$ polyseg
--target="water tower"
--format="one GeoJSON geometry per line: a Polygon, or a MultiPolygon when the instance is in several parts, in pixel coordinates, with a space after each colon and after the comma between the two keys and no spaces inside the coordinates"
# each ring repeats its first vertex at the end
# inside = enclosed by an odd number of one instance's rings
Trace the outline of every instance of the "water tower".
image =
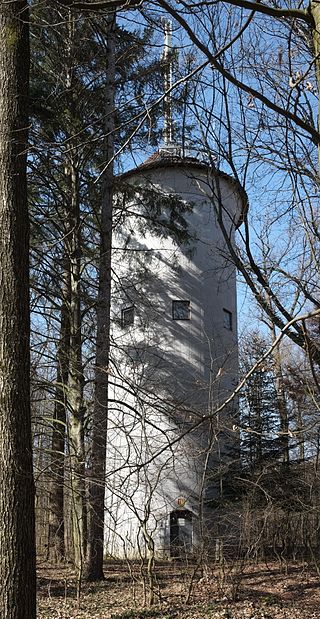
{"type": "Polygon", "coordinates": [[[240,223],[246,201],[242,189],[234,179],[196,157],[184,156],[179,146],[172,144],[170,113],[166,120],[165,140],[162,148],[143,164],[123,175],[121,181],[125,198],[119,197],[115,211],[116,225],[113,247],[112,362],[109,393],[110,403],[108,428],[106,515],[106,551],[113,555],[137,556],[142,548],[154,546],[158,554],[171,557],[194,552],[203,539],[208,536],[226,472],[237,459],[237,437],[233,429],[237,416],[237,404],[235,400],[225,407],[221,406],[237,385],[238,371],[236,273],[225,244],[224,233],[232,239],[240,223]],[[173,235],[163,231],[166,225],[170,228],[170,199],[190,207],[184,215],[188,225],[189,243],[179,243],[173,235]],[[153,227],[148,223],[153,195],[160,224],[153,227]]]}

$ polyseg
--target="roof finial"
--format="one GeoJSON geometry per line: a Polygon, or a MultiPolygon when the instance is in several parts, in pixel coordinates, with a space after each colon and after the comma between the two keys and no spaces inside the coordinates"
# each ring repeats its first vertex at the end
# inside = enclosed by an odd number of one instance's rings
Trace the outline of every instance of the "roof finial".
{"type": "Polygon", "coordinates": [[[164,116],[163,139],[165,145],[167,146],[173,143],[173,129],[172,106],[171,92],[173,84],[172,46],[172,24],[171,20],[163,19],[164,33],[164,46],[162,59],[164,63],[164,88],[165,92],[164,99],[164,116]]]}

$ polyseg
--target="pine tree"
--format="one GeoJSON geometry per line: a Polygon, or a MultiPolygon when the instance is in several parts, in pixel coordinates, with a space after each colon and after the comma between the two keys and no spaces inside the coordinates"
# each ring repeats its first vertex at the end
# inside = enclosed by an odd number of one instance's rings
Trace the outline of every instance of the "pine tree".
{"type": "MultiPolygon", "coordinates": [[[[242,434],[242,455],[244,467],[253,472],[263,471],[264,466],[278,461],[281,454],[279,436],[280,423],[277,402],[276,380],[272,358],[267,360],[257,366],[244,385],[240,402],[240,414],[242,434]]],[[[256,331],[247,336],[242,348],[241,357],[241,367],[244,374],[257,363],[268,348],[266,340],[256,331]]]]}

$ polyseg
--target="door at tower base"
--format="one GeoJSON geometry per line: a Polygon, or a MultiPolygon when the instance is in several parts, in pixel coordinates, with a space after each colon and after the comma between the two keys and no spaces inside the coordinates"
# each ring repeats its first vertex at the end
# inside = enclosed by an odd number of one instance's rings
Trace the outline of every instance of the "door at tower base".
{"type": "MultiPolygon", "coordinates": [[[[177,556],[179,543],[180,556],[193,553],[198,545],[199,496],[201,495],[201,474],[204,470],[203,454],[195,450],[193,438],[187,437],[181,438],[181,428],[175,427],[172,420],[154,407],[144,408],[144,419],[141,418],[141,409],[130,405],[126,412],[118,411],[109,422],[109,437],[106,506],[106,534],[105,545],[107,554],[117,557],[137,558],[154,551],[157,556],[168,557],[177,556]],[[177,518],[177,513],[181,513],[181,520],[177,518]]],[[[125,408],[124,401],[120,405],[125,408]]]]}
{"type": "Polygon", "coordinates": [[[211,540],[217,505],[225,488],[225,480],[238,462],[238,437],[233,428],[237,423],[237,402],[233,398],[227,406],[222,405],[237,385],[238,363],[235,269],[231,264],[218,220],[223,222],[226,234],[232,239],[243,209],[243,195],[233,180],[210,170],[194,160],[174,160],[164,156],[125,176],[131,199],[122,201],[116,214],[117,227],[113,250],[112,365],[110,369],[106,487],[106,524],[105,543],[106,553],[113,556],[137,557],[150,552],[169,557],[194,554],[211,540]],[[171,196],[178,197],[182,204],[190,205],[190,212],[182,213],[188,222],[189,243],[179,243],[170,230],[173,215],[167,200],[171,196]],[[146,200],[145,188],[155,196],[154,225],[150,225],[150,204],[146,200]]]}
{"type": "Polygon", "coordinates": [[[170,515],[170,556],[173,558],[183,558],[189,554],[191,554],[193,550],[193,523],[194,517],[191,511],[183,509],[179,509],[171,512],[170,515]]]}

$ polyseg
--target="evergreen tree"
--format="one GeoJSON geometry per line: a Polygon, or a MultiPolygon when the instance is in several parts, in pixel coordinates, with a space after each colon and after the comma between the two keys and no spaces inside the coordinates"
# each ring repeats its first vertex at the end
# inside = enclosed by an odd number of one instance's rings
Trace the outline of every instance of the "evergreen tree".
{"type": "Polygon", "coordinates": [[[252,472],[258,472],[263,470],[264,466],[278,461],[281,455],[281,446],[279,433],[280,429],[279,412],[277,404],[276,378],[272,358],[269,358],[262,363],[257,363],[268,348],[268,342],[257,332],[252,332],[244,341],[241,353],[241,369],[244,376],[256,363],[257,366],[244,385],[240,400],[240,415],[242,434],[242,456],[244,468],[252,472]]]}

